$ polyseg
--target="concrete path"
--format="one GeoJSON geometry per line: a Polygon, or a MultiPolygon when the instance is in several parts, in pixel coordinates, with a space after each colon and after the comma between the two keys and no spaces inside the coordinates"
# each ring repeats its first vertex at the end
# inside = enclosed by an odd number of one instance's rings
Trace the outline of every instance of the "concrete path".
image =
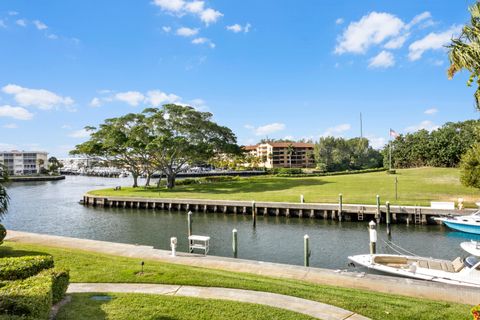
{"type": "Polygon", "coordinates": [[[68,289],[67,293],[141,293],[167,295],[190,297],[208,299],[216,299],[259,304],[283,309],[307,315],[318,319],[329,320],[368,320],[368,318],[340,308],[314,301],[283,295],[265,292],[235,289],[212,287],[180,286],[176,285],[144,284],[132,284],[128,283],[124,284],[106,283],[71,283],[68,289]]]}
{"type": "Polygon", "coordinates": [[[177,252],[177,256],[172,257],[170,251],[155,249],[150,246],[135,245],[49,235],[8,230],[6,241],[10,241],[81,250],[145,260],[149,260],[228,271],[254,274],[264,276],[279,278],[299,280],[317,284],[366,290],[412,297],[419,299],[427,299],[475,305],[480,301],[480,290],[476,288],[457,286],[425,281],[404,278],[384,276],[354,272],[316,268],[248,260],[199,255],[177,252]]]}

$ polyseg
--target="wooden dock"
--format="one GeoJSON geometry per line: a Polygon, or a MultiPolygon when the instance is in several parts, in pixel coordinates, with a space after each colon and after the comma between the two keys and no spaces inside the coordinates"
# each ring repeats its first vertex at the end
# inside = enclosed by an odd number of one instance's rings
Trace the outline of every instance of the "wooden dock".
{"type": "MultiPolygon", "coordinates": [[[[207,212],[230,214],[237,214],[252,215],[254,209],[257,216],[280,216],[304,218],[312,218],[329,219],[341,221],[367,221],[374,220],[381,222],[386,222],[386,205],[365,205],[361,204],[307,203],[275,202],[234,201],[218,200],[192,199],[152,198],[100,196],[85,194],[81,203],[87,206],[111,207],[177,211],[207,212]]],[[[440,209],[418,206],[400,206],[390,205],[392,223],[423,224],[436,223],[434,217],[449,215],[466,215],[472,213],[473,209],[456,210],[440,209]]]]}

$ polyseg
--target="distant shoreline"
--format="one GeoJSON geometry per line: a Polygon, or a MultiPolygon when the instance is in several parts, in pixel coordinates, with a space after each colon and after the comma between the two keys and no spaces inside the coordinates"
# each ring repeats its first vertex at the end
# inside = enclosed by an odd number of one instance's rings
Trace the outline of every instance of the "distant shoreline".
{"type": "Polygon", "coordinates": [[[9,177],[9,182],[23,182],[42,181],[53,181],[64,180],[65,176],[64,175],[56,176],[50,176],[44,175],[46,176],[17,176],[9,177]]]}

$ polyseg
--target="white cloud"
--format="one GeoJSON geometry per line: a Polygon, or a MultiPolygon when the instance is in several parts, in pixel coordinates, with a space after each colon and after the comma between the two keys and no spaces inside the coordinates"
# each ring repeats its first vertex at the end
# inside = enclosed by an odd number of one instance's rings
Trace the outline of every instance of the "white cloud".
{"type": "Polygon", "coordinates": [[[174,103],[180,101],[180,97],[174,94],[168,94],[158,90],[147,91],[147,96],[146,100],[151,106],[156,107],[169,103],[174,103]]]}
{"type": "Polygon", "coordinates": [[[8,15],[13,16],[15,16],[19,14],[18,12],[14,11],[10,11],[9,10],[8,15]]]}
{"type": "Polygon", "coordinates": [[[26,27],[27,23],[28,22],[24,19],[18,19],[17,21],[16,19],[16,24],[23,27],[26,27]]]}
{"type": "Polygon", "coordinates": [[[338,18],[337,20],[336,18],[335,24],[340,25],[344,23],[344,19],[342,18],[338,18]]]}
{"type": "Polygon", "coordinates": [[[200,37],[192,40],[192,44],[206,44],[210,46],[211,48],[215,48],[216,45],[210,40],[210,39],[202,37],[200,37]]]}
{"type": "Polygon", "coordinates": [[[395,60],[393,54],[387,51],[383,50],[376,56],[371,59],[370,60],[369,67],[372,68],[387,68],[391,67],[395,65],[395,60]]]}
{"type": "Polygon", "coordinates": [[[171,27],[169,26],[163,26],[162,29],[164,32],[169,33],[171,31],[171,27]]]}
{"type": "Polygon", "coordinates": [[[0,150],[4,151],[5,150],[16,150],[21,149],[16,145],[15,145],[7,143],[1,143],[0,141],[0,150]]]}
{"type": "Polygon", "coordinates": [[[414,17],[410,23],[405,27],[408,29],[409,29],[415,25],[425,20],[430,20],[431,18],[432,17],[430,12],[426,11],[414,17]]]}
{"type": "Polygon", "coordinates": [[[429,131],[433,131],[441,127],[437,125],[433,123],[433,122],[429,120],[426,120],[416,125],[410,126],[404,129],[405,132],[410,133],[408,132],[413,132],[424,129],[429,131]]]}
{"type": "Polygon", "coordinates": [[[145,100],[145,96],[141,93],[137,91],[128,91],[126,92],[122,92],[115,94],[114,98],[119,101],[125,102],[126,103],[132,106],[137,106],[145,100]]]}
{"type": "Polygon", "coordinates": [[[2,91],[7,94],[13,95],[16,102],[23,106],[32,106],[37,107],[44,110],[52,109],[53,107],[62,105],[67,106],[71,106],[74,102],[73,98],[68,97],[64,97],[56,94],[50,91],[43,89],[32,89],[26,88],[13,84],[8,84],[2,88],[2,91]]]}
{"type": "Polygon", "coordinates": [[[14,123],[8,123],[10,124],[6,124],[2,126],[3,128],[10,129],[14,129],[18,128],[18,125],[14,123]]]}
{"type": "Polygon", "coordinates": [[[102,103],[100,98],[94,97],[96,98],[93,98],[89,104],[92,107],[97,107],[101,106],[102,103]]]}
{"type": "Polygon", "coordinates": [[[58,36],[55,34],[48,34],[47,37],[49,39],[54,40],[58,39],[58,36]]]}
{"type": "Polygon", "coordinates": [[[424,114],[431,115],[436,114],[438,111],[439,110],[435,108],[431,108],[426,110],[425,109],[424,114]]]}
{"type": "Polygon", "coordinates": [[[0,106],[0,117],[10,117],[19,120],[29,120],[33,118],[33,114],[26,109],[21,107],[13,107],[9,105],[2,105],[4,106],[0,106]]]}
{"type": "Polygon", "coordinates": [[[256,127],[249,125],[245,125],[245,129],[246,128],[253,131],[257,136],[264,136],[277,132],[282,131],[286,128],[285,124],[281,123],[270,123],[272,124],[267,124],[262,126],[256,127]]]}
{"type": "Polygon", "coordinates": [[[178,0],[154,0],[153,4],[159,7],[164,11],[179,16],[186,14],[191,14],[196,16],[203,22],[207,25],[211,23],[215,23],[224,14],[214,9],[205,7],[205,2],[196,0],[192,1],[178,0]]]}
{"type": "Polygon", "coordinates": [[[199,30],[199,29],[190,28],[186,27],[180,27],[182,28],[178,28],[176,32],[177,35],[185,37],[190,37],[195,35],[198,34],[199,30]]]}
{"type": "Polygon", "coordinates": [[[386,144],[387,143],[387,139],[384,137],[369,136],[365,137],[369,140],[369,143],[371,147],[378,150],[383,148],[386,144]]]}
{"type": "Polygon", "coordinates": [[[44,30],[48,28],[48,26],[42,22],[38,20],[34,20],[33,23],[38,30],[44,30]]]}
{"type": "Polygon", "coordinates": [[[7,27],[4,21],[0,19],[0,28],[7,28],[7,27]]]}
{"type": "Polygon", "coordinates": [[[341,54],[349,52],[361,54],[366,52],[370,46],[382,43],[386,39],[398,36],[405,25],[403,21],[394,15],[387,13],[371,12],[371,13],[363,17],[358,21],[350,23],[342,35],[337,41],[337,45],[334,53],[341,54]]]}
{"type": "Polygon", "coordinates": [[[85,129],[81,129],[79,130],[74,131],[69,134],[69,137],[76,138],[86,138],[90,136],[91,132],[85,129]]]}
{"type": "Polygon", "coordinates": [[[328,128],[321,136],[325,137],[330,136],[338,136],[345,132],[350,130],[351,129],[351,125],[349,124],[341,124],[336,126],[328,128]]]}
{"type": "Polygon", "coordinates": [[[190,101],[190,105],[196,109],[196,110],[200,111],[205,112],[209,111],[209,108],[204,100],[199,98],[197,98],[190,101]]]}
{"type": "Polygon", "coordinates": [[[446,45],[451,41],[452,37],[456,35],[461,31],[461,27],[453,25],[447,30],[443,32],[439,33],[432,32],[423,38],[412,43],[409,47],[409,52],[408,56],[411,61],[415,61],[421,58],[425,51],[432,50],[438,50],[445,49],[445,45],[446,45]]]}
{"type": "Polygon", "coordinates": [[[410,34],[408,33],[402,35],[392,39],[387,42],[384,46],[385,48],[390,49],[398,49],[402,47],[405,42],[408,38],[410,34]]]}
{"type": "Polygon", "coordinates": [[[226,27],[227,30],[230,31],[235,32],[233,33],[238,33],[242,32],[247,33],[250,31],[251,25],[252,24],[248,23],[244,26],[243,26],[239,24],[235,24],[227,26],[226,27]]]}

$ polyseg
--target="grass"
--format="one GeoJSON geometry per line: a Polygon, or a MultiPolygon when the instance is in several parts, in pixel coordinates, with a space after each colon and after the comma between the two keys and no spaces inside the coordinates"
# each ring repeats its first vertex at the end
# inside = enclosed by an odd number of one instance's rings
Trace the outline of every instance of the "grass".
{"type": "Polygon", "coordinates": [[[0,249],[0,257],[29,255],[36,254],[49,254],[53,256],[56,266],[70,269],[72,282],[149,283],[226,287],[270,292],[288,295],[326,303],[350,310],[374,319],[417,319],[421,320],[425,319],[464,320],[470,319],[470,306],[459,304],[418,299],[354,289],[312,284],[307,282],[292,280],[279,279],[248,274],[171,264],[153,261],[146,261],[144,275],[139,276],[140,266],[140,260],[130,258],[105,255],[84,251],[58,248],[11,242],[6,242],[0,249]]]}
{"type": "Polygon", "coordinates": [[[384,172],[380,172],[322,177],[291,178],[268,176],[241,178],[235,181],[181,186],[177,186],[172,190],[140,187],[136,188],[123,188],[119,190],[108,189],[89,191],[91,195],[160,198],[173,198],[263,201],[298,202],[301,194],[305,196],[305,202],[319,202],[334,203],[338,201],[338,195],[342,192],[344,203],[375,204],[377,193],[381,196],[382,202],[389,200],[392,204],[409,205],[430,205],[430,201],[457,201],[458,197],[464,198],[466,207],[476,207],[474,203],[478,200],[479,193],[477,189],[462,186],[459,180],[459,170],[455,168],[416,168],[397,170],[397,175],[389,175],[384,172]],[[398,177],[398,200],[395,200],[395,177],[398,177]]]}

